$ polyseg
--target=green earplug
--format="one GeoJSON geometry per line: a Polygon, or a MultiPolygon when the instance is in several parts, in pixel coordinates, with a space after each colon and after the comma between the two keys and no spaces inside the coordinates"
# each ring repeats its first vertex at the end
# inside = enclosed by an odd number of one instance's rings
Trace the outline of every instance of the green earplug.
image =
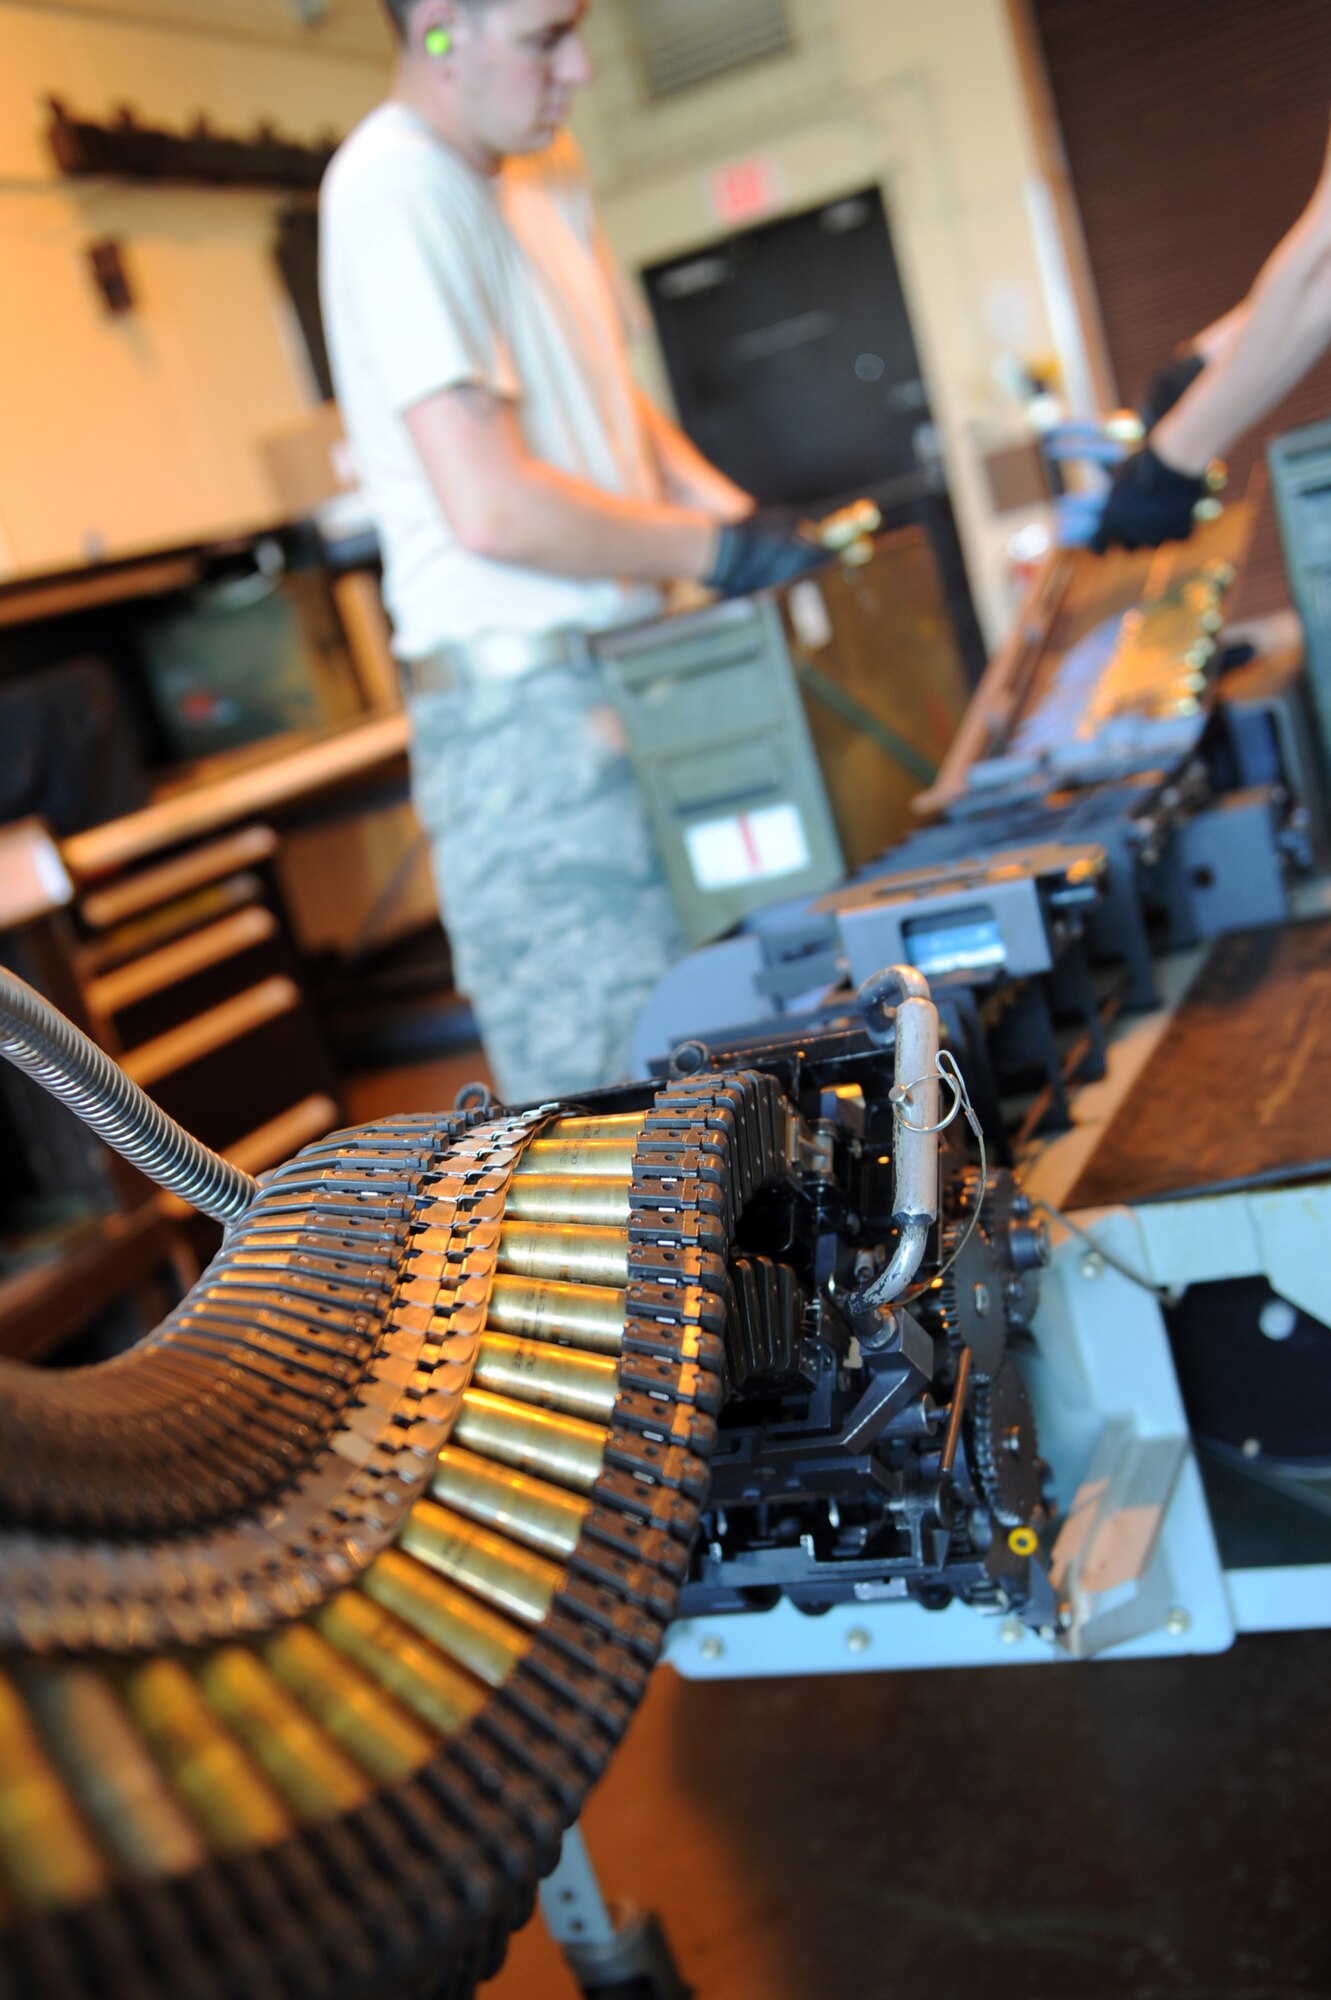
{"type": "Polygon", "coordinates": [[[428,29],[424,37],[424,46],[426,53],[432,57],[442,57],[447,55],[451,48],[451,36],[448,30],[441,27],[428,29]]]}

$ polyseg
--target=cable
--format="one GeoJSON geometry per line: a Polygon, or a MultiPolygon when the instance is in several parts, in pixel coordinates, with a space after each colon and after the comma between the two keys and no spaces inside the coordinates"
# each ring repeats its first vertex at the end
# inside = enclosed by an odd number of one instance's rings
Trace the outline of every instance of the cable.
{"type": "Polygon", "coordinates": [[[147,1096],[101,1049],[20,978],[0,966],[0,1053],[67,1105],[118,1152],[156,1182],[219,1222],[233,1221],[249,1207],[259,1190],[252,1178],[192,1137],[147,1096]]]}

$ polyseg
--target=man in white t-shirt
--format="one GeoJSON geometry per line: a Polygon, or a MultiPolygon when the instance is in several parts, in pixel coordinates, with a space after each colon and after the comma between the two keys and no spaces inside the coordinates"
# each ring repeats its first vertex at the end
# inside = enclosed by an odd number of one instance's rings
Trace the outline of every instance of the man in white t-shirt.
{"type": "Polygon", "coordinates": [[[731,595],[791,579],[822,560],[788,518],[762,509],[706,460],[634,385],[625,353],[624,303],[573,142],[559,135],[572,95],[592,74],[579,31],[587,0],[386,0],[401,43],[393,95],[355,129],[332,162],[321,196],[323,309],[338,399],[385,557],[385,588],[413,726],[413,796],[428,833],[459,985],[472,1001],[501,1094],[510,1102],[578,1092],[626,1074],[633,1019],[682,941],[614,716],[582,635],[656,614],[665,582],[687,576],[731,595]]]}

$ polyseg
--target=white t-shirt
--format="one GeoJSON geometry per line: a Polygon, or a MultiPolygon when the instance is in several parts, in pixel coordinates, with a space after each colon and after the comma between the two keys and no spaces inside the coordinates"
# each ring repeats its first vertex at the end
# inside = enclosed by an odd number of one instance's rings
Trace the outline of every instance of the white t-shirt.
{"type": "Polygon", "coordinates": [[[541,156],[509,162],[493,180],[475,171],[406,106],[389,101],[364,119],[335,154],[321,192],[321,286],[326,335],[341,414],[383,550],[386,599],[400,656],[410,659],[490,631],[594,630],[654,614],[661,606],[657,590],[614,580],[570,579],[471,555],[453,537],[403,420],[403,411],[434,393],[469,382],[515,402],[528,448],[542,461],[618,494],[649,500],[662,498],[659,476],[638,415],[626,353],[622,305],[576,148],[566,137],[541,156]]]}

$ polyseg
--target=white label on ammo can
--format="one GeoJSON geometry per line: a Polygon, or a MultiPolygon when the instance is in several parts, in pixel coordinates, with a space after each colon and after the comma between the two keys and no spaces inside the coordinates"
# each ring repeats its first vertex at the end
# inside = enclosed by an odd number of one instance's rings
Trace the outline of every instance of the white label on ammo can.
{"type": "Polygon", "coordinates": [[[785,802],[748,813],[741,813],[693,824],[684,830],[691,867],[698,885],[702,890],[718,890],[746,883],[767,880],[796,872],[809,864],[810,854],[801,813],[795,803],[785,802]]]}

